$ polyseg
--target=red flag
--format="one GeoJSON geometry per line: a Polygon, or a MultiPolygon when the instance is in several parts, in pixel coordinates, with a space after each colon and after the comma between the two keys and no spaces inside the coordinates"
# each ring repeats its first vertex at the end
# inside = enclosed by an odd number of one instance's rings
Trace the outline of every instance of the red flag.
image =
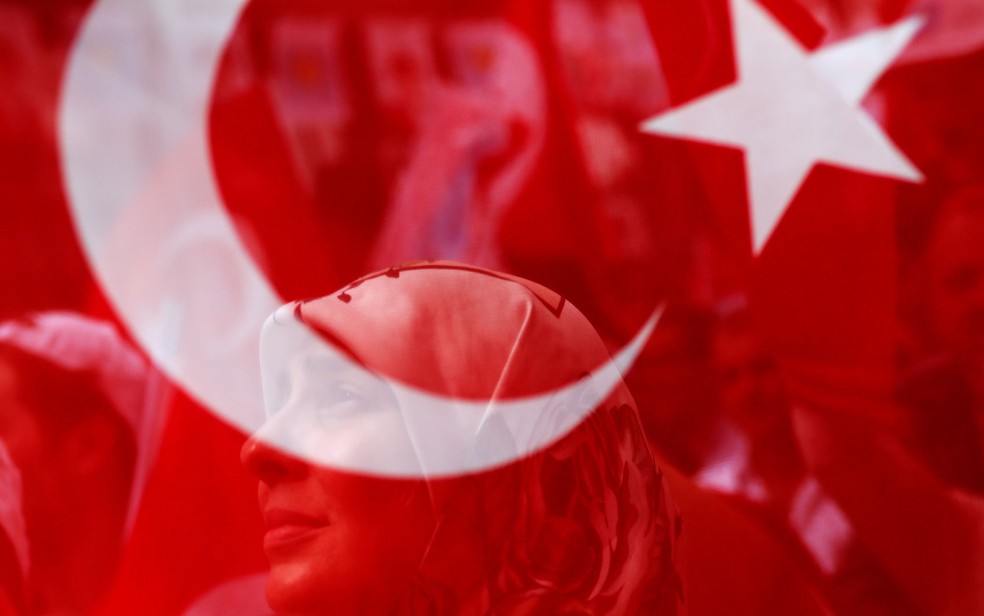
{"type": "MultiPolygon", "coordinates": [[[[448,259],[512,274],[546,286],[582,310],[618,363],[663,303],[662,319],[625,371],[656,459],[665,467],[682,514],[684,595],[692,612],[930,613],[980,611],[978,531],[982,477],[978,223],[982,181],[981,71],[984,14],[967,0],[874,1],[706,0],[697,3],[584,0],[417,4],[223,0],[195,6],[148,0],[0,3],[0,193],[6,197],[0,335],[0,486],[0,611],[152,614],[267,613],[263,519],[238,448],[264,421],[259,335],[264,320],[284,302],[327,295],[370,272],[418,260],[448,259]],[[92,413],[71,414],[71,398],[91,400],[92,413]],[[777,599],[769,588],[779,571],[787,578],[777,599]],[[120,393],[139,390],[144,404],[120,393]]],[[[430,359],[469,357],[454,345],[482,327],[447,316],[427,327],[447,334],[430,359]]],[[[455,380],[402,372],[371,357],[369,368],[434,393],[455,380]]],[[[465,554],[481,542],[456,523],[434,536],[465,554]]],[[[540,370],[527,367],[523,396],[559,386],[540,370]]],[[[552,598],[501,604],[517,613],[563,609],[552,598]]],[[[551,528],[562,560],[577,533],[562,524],[551,528]]],[[[315,456],[315,462],[343,474],[367,471],[315,456]]],[[[433,566],[433,579],[469,577],[433,566]]],[[[370,318],[360,335],[383,330],[370,318]]]]}
{"type": "MultiPolygon", "coordinates": [[[[978,130],[965,116],[974,105],[972,67],[980,62],[975,35],[959,36],[948,16],[961,9],[958,3],[809,3],[814,25],[791,3],[719,3],[694,36],[727,41],[697,56],[674,28],[680,7],[654,3],[649,15],[671,87],[681,104],[645,123],[644,130],[689,141],[695,168],[720,188],[710,194],[721,260],[743,259],[750,243],[755,260],[745,268],[732,268],[730,281],[747,299],[720,307],[726,313],[711,350],[721,372],[722,408],[744,433],[744,448],[712,472],[713,483],[774,514],[788,512],[785,522],[825,574],[822,586],[836,612],[975,610],[978,592],[965,571],[975,571],[979,552],[966,520],[977,519],[976,507],[946,485],[973,490],[980,463],[973,390],[975,251],[949,233],[973,234],[970,210],[980,171],[979,154],[966,148],[978,130]],[[801,486],[784,506],[781,487],[818,484],[817,519],[829,504],[826,527],[844,526],[844,553],[825,564],[836,544],[829,532],[820,551],[814,540],[824,535],[793,516],[804,492],[801,486]],[[941,525],[913,542],[904,532],[932,519],[941,525]],[[743,157],[725,159],[722,150],[695,142],[722,144],[743,157]],[[796,407],[793,417],[765,408],[796,407]],[[963,42],[947,47],[945,31],[963,42]],[[936,562],[939,568],[927,577],[925,563],[936,562]],[[899,525],[882,524],[891,510],[899,525]],[[826,87],[840,95],[822,101],[826,87]],[[737,74],[719,76],[730,64],[737,74]]],[[[966,32],[980,32],[979,22],[967,12],[966,32]]]]}

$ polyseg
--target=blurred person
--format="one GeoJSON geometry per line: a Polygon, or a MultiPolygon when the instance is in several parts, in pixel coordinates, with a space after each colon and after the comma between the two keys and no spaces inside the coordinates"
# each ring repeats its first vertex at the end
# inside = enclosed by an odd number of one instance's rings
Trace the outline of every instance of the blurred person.
{"type": "Polygon", "coordinates": [[[758,334],[743,296],[722,303],[723,311],[714,335],[713,354],[721,409],[730,426],[727,448],[714,464],[704,468],[695,477],[699,485],[728,494],[783,546],[794,562],[810,571],[819,590],[837,614],[915,614],[915,610],[858,538],[850,519],[806,466],[794,423],[794,415],[780,369],[758,334]]]}
{"type": "Polygon", "coordinates": [[[682,578],[686,580],[688,613],[692,616],[715,616],[719,614],[830,614],[812,567],[805,566],[745,508],[713,486],[701,485],[701,471],[726,469],[735,451],[736,432],[716,404],[713,367],[714,322],[712,312],[689,304],[669,302],[648,344],[626,378],[639,404],[640,414],[652,451],[665,472],[665,477],[680,509],[685,530],[680,543],[682,578]]]}
{"type": "Polygon", "coordinates": [[[286,305],[266,323],[261,344],[264,393],[270,415],[266,425],[243,447],[243,463],[259,480],[259,500],[269,529],[263,542],[272,566],[266,594],[275,612],[295,614],[679,614],[681,589],[672,548],[679,526],[641,431],[632,399],[616,374],[614,388],[577,416],[592,382],[574,387],[571,399],[557,392],[610,362],[596,331],[570,303],[543,287],[521,279],[464,265],[434,263],[406,266],[367,276],[330,296],[286,305]],[[545,407],[498,408],[551,390],[545,407]],[[545,431],[559,437],[525,455],[516,452],[545,431]],[[335,352],[301,341],[309,327],[335,352]],[[477,424],[458,405],[481,404],[477,424]],[[470,466],[471,460],[502,456],[500,464],[470,466]],[[375,466],[388,472],[366,474],[345,468],[375,466]]]}
{"type": "Polygon", "coordinates": [[[0,440],[22,482],[21,512],[12,493],[4,493],[5,519],[23,519],[23,535],[15,529],[10,539],[23,544],[19,559],[23,570],[23,611],[27,614],[83,614],[93,610],[111,581],[137,496],[133,483],[138,471],[138,445],[145,442],[151,422],[147,419],[148,373],[144,359],[124,342],[112,325],[67,312],[47,312],[0,324],[0,440]]]}
{"type": "Polygon", "coordinates": [[[958,615],[984,613],[984,588],[980,583],[984,568],[980,547],[984,538],[984,501],[978,497],[948,486],[935,477],[892,436],[861,418],[829,408],[796,407],[795,422],[803,450],[811,470],[850,518],[859,541],[910,603],[912,613],[958,615]]]}
{"type": "Polygon", "coordinates": [[[719,448],[722,423],[714,403],[710,358],[711,318],[707,311],[686,304],[668,303],[650,340],[627,377],[627,382],[639,403],[640,417],[647,437],[655,450],[675,467],[690,476],[707,464],[719,448]]]}
{"type": "Polygon", "coordinates": [[[927,235],[910,280],[909,304],[911,317],[922,346],[921,355],[900,382],[899,400],[910,411],[916,450],[932,471],[948,484],[979,493],[984,491],[984,352],[984,186],[977,185],[957,190],[941,207],[927,235]]]}
{"type": "Polygon", "coordinates": [[[790,409],[778,367],[764,348],[755,331],[743,299],[738,299],[740,305],[733,308],[719,320],[712,342],[712,355],[721,412],[729,428],[728,453],[716,462],[706,466],[697,475],[702,483],[740,494],[751,500],[773,504],[781,511],[788,510],[805,475],[805,470],[793,430],[790,409]]]}
{"type": "Polygon", "coordinates": [[[834,400],[808,405],[797,404],[791,409],[797,441],[809,471],[850,522],[855,546],[862,548],[867,560],[853,562],[854,583],[873,580],[872,571],[881,571],[880,585],[861,587],[867,596],[897,594],[913,614],[975,614],[984,611],[984,588],[979,584],[984,568],[980,547],[984,532],[984,511],[980,421],[982,408],[980,365],[984,348],[984,277],[984,189],[974,184],[955,189],[935,208],[924,203],[908,212],[902,207],[898,230],[901,291],[899,310],[908,332],[898,350],[899,366],[894,400],[865,399],[866,406],[885,408],[878,415],[901,418],[893,423],[873,421],[855,408],[843,408],[834,400]]]}
{"type": "Polygon", "coordinates": [[[725,302],[713,335],[712,350],[716,389],[726,433],[717,456],[695,474],[697,485],[737,497],[740,503],[762,521],[766,527],[799,550],[805,547],[822,570],[829,574],[836,569],[850,533],[850,525],[833,503],[823,495],[818,483],[808,476],[793,429],[791,410],[778,367],[759,339],[743,296],[736,296],[725,302]]]}

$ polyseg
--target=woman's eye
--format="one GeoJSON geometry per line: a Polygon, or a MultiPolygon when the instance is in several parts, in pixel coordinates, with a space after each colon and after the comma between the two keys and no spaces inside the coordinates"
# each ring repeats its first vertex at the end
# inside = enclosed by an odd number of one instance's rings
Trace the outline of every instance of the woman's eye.
{"type": "Polygon", "coordinates": [[[318,402],[322,404],[333,404],[353,401],[360,398],[354,390],[342,386],[326,387],[320,391],[318,395],[319,397],[318,402]]]}
{"type": "Polygon", "coordinates": [[[355,389],[345,386],[328,386],[323,387],[316,391],[310,400],[310,403],[319,408],[330,408],[342,405],[350,405],[364,402],[366,398],[362,393],[355,389]]]}
{"type": "Polygon", "coordinates": [[[316,410],[322,422],[328,422],[351,418],[355,415],[365,413],[372,409],[369,399],[364,393],[353,387],[345,385],[323,387],[309,402],[309,406],[316,410]]]}

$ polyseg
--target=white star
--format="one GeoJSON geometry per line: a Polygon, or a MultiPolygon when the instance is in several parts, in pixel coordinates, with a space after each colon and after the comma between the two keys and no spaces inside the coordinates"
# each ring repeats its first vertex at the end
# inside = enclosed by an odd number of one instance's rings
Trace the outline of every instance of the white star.
{"type": "Polygon", "coordinates": [[[923,175],[889,139],[859,105],[862,99],[922,26],[923,19],[916,17],[810,53],[791,37],[773,17],[750,0],[731,1],[738,81],[673,110],[644,121],[639,127],[644,132],[738,147],[745,151],[753,251],[759,253],[815,163],[822,162],[860,171],[919,182],[923,175]]]}

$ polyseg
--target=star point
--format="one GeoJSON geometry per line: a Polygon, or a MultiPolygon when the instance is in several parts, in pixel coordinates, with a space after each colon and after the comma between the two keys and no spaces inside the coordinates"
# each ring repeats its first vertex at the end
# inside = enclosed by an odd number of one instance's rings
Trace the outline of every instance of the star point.
{"type": "Polygon", "coordinates": [[[738,148],[744,150],[753,254],[760,253],[813,167],[820,162],[856,171],[914,181],[923,179],[915,165],[890,141],[878,124],[859,106],[862,99],[922,26],[921,18],[911,18],[811,53],[802,47],[768,12],[750,0],[731,0],[737,81],[680,107],[641,122],[642,132],[738,148]]]}

